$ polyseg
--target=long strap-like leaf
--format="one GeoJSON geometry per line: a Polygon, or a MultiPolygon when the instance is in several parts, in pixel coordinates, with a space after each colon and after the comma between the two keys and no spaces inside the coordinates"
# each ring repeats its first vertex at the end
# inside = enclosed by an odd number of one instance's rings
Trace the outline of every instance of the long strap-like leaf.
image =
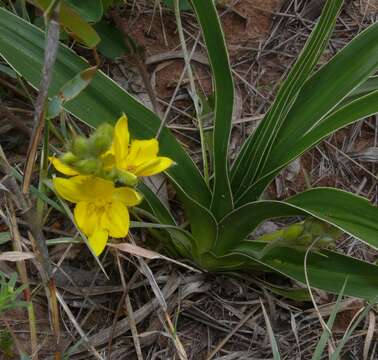
{"type": "Polygon", "coordinates": [[[359,120],[377,113],[378,111],[378,88],[374,91],[368,92],[365,96],[362,92],[360,97],[355,96],[351,97],[352,101],[346,103],[328,116],[316,127],[295,141],[283,151],[278,152],[274,152],[275,156],[269,163],[269,168],[265,169],[266,174],[248,188],[244,195],[238,199],[237,205],[241,205],[252,201],[256,201],[261,195],[265,189],[280,171],[283,168],[295,159],[317,144],[331,134],[338,130],[359,120]]]}
{"type": "MultiPolygon", "coordinates": [[[[92,126],[96,126],[106,121],[114,122],[124,112],[128,115],[131,133],[137,138],[150,138],[155,136],[160,123],[158,117],[103,73],[99,71],[90,84],[82,93],[73,100],[65,104],[65,108],[79,119],[92,126]]],[[[38,86],[40,81],[45,41],[43,32],[39,29],[3,8],[0,8],[0,53],[9,64],[34,87],[38,86]]],[[[161,153],[172,158],[179,165],[172,167],[169,171],[170,176],[176,180],[189,195],[199,203],[210,207],[211,194],[198,169],[185,151],[168,129],[164,128],[160,137],[161,153]]],[[[88,66],[86,62],[66,46],[62,45],[59,48],[58,56],[54,70],[54,76],[49,95],[53,96],[60,90],[65,83],[88,66]]]]}
{"type": "Polygon", "coordinates": [[[321,17],[305,46],[302,52],[279,91],[275,101],[261,124],[251,137],[245,143],[232,169],[231,178],[233,192],[236,198],[243,193],[255,180],[260,171],[262,166],[266,163],[272,146],[277,138],[277,134],[295,99],[299,91],[311,73],[319,59],[327,43],[334,26],[335,22],[343,1],[341,0],[328,0],[321,17]]]}
{"type": "Polygon", "coordinates": [[[233,202],[229,178],[228,161],[228,150],[232,118],[234,98],[234,91],[233,84],[226,46],[222,30],[213,0],[192,0],[193,7],[196,13],[204,37],[213,74],[215,91],[215,110],[213,140],[214,178],[213,196],[212,200],[211,209],[215,216],[219,219],[233,209],[233,202]]]}
{"type": "Polygon", "coordinates": [[[313,75],[305,84],[299,93],[277,136],[277,140],[268,156],[264,169],[260,172],[259,177],[235,200],[238,206],[258,198],[261,193],[282,167],[313,146],[329,134],[338,129],[362,118],[378,112],[376,96],[374,90],[378,89],[378,82],[376,77],[369,78],[378,68],[378,23],[372,25],[356,37],[329,62],[313,75]]]}
{"type": "MultiPolygon", "coordinates": [[[[307,272],[310,284],[313,287],[336,293],[344,286],[347,277],[347,282],[344,291],[345,295],[373,300],[378,294],[378,266],[365,262],[331,251],[322,251],[322,254],[314,253],[310,253],[308,257],[307,266],[307,272]]],[[[262,250],[265,244],[252,241],[244,241],[235,249],[234,253],[242,256],[250,258],[253,264],[258,263],[265,265],[268,269],[276,271],[297,281],[305,283],[305,273],[304,262],[305,252],[297,250],[292,248],[282,247],[273,248],[263,259],[259,260],[255,258],[254,254],[262,250]]]]}
{"type": "MultiPolygon", "coordinates": [[[[278,140],[271,152],[275,152],[275,148],[280,149],[285,148],[296,139],[321,122],[323,118],[339,104],[345,97],[377,71],[378,67],[378,22],[369,27],[355,38],[345,47],[329,62],[314,74],[306,83],[300,92],[279,133],[278,140]]],[[[373,80],[370,80],[370,86],[374,86],[373,80]]]]}
{"type": "Polygon", "coordinates": [[[262,221],[273,218],[300,215],[311,215],[335,226],[375,248],[378,248],[378,208],[365,199],[341,190],[328,188],[315,188],[299,194],[285,201],[259,201],[246,204],[237,209],[232,212],[221,221],[219,225],[219,235],[215,250],[215,254],[222,255],[231,250],[252,232],[262,221]]]}

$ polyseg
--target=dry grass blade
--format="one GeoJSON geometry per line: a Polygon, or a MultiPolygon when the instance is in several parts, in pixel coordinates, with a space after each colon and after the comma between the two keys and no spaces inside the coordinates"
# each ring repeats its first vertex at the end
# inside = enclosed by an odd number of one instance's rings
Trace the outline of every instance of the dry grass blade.
{"type": "Polygon", "coordinates": [[[268,335],[270,340],[273,356],[274,360],[281,360],[281,358],[277,343],[275,339],[275,338],[271,324],[267,313],[264,305],[261,299],[260,300],[261,306],[267,329],[268,335]]]}
{"type": "Polygon", "coordinates": [[[200,271],[188,265],[178,261],[170,258],[151,250],[143,248],[134,244],[125,243],[122,243],[118,244],[108,244],[109,247],[112,247],[124,252],[126,252],[132,255],[139,256],[148,259],[152,260],[153,259],[160,259],[168,261],[185,268],[194,272],[200,273],[200,271]]]}
{"type": "MultiPolygon", "coordinates": [[[[38,343],[36,321],[34,309],[26,266],[25,261],[23,260],[19,260],[16,265],[22,283],[25,287],[23,292],[25,301],[29,302],[27,307],[28,315],[30,333],[30,339],[32,354],[32,360],[38,360],[38,343]]],[[[14,207],[12,201],[6,201],[7,218],[9,224],[9,228],[11,232],[11,237],[13,241],[13,248],[15,251],[22,252],[22,242],[21,237],[18,226],[14,207]]]]}
{"type": "MultiPolygon", "coordinates": [[[[176,50],[178,51],[171,51],[163,53],[161,53],[149,56],[146,60],[146,65],[151,65],[157,63],[175,59],[185,59],[185,55],[184,51],[180,50],[176,50]]],[[[195,61],[204,65],[209,65],[209,63],[208,59],[204,54],[197,52],[196,52],[191,55],[191,60],[195,61]]]]}
{"type": "Polygon", "coordinates": [[[21,261],[35,258],[35,256],[32,252],[12,251],[7,251],[9,252],[4,252],[0,253],[0,261],[6,261],[17,262],[21,261]]]}
{"type": "Polygon", "coordinates": [[[167,311],[164,312],[165,319],[168,325],[172,340],[174,344],[180,360],[188,360],[188,357],[186,352],[185,349],[176,333],[175,327],[174,326],[167,311]]]}
{"type": "Polygon", "coordinates": [[[143,357],[140,344],[138,332],[136,326],[134,315],[134,313],[130,299],[129,295],[127,295],[126,298],[126,308],[130,324],[130,327],[135,347],[137,358],[139,360],[143,360],[143,357]]]}
{"type": "Polygon", "coordinates": [[[126,304],[126,308],[130,325],[130,329],[131,331],[135,349],[138,360],[143,360],[139,337],[135,321],[134,313],[130,299],[129,294],[129,290],[131,286],[134,282],[139,272],[135,272],[131,278],[128,285],[126,282],[121,260],[117,251],[116,253],[116,257],[118,269],[121,279],[123,289],[123,293],[120,301],[117,307],[113,322],[112,332],[108,342],[108,359],[111,360],[112,348],[112,343],[115,327],[124,301],[126,304]]]}
{"type": "Polygon", "coordinates": [[[334,351],[334,342],[332,336],[332,332],[329,328],[327,324],[324,320],[318,308],[317,304],[313,295],[309,280],[307,267],[308,257],[311,252],[311,251],[319,239],[317,238],[307,249],[305,254],[304,261],[304,271],[306,283],[314,308],[318,316],[320,322],[323,328],[323,331],[326,331],[329,335],[329,348],[331,355],[334,351]]]}
{"type": "Polygon", "coordinates": [[[57,290],[56,292],[56,296],[60,304],[76,330],[84,341],[84,343],[88,348],[95,358],[99,360],[105,360],[97,351],[91,343],[90,341],[76,320],[75,317],[61,295],[57,290]]]}
{"type": "Polygon", "coordinates": [[[373,311],[369,311],[368,324],[368,328],[364,344],[363,351],[363,360],[368,360],[369,353],[370,347],[371,349],[372,342],[376,327],[376,317],[373,311]]]}
{"type": "Polygon", "coordinates": [[[22,190],[24,194],[28,193],[30,185],[34,165],[40,140],[45,123],[45,106],[48,94],[49,87],[52,80],[53,68],[56,59],[59,43],[59,39],[60,27],[58,21],[60,7],[58,2],[55,7],[53,14],[48,26],[44,63],[42,71],[42,77],[39,88],[39,91],[35,106],[34,125],[30,143],[29,146],[26,161],[22,190]]]}
{"type": "Polygon", "coordinates": [[[251,317],[255,314],[258,309],[259,308],[255,308],[255,309],[245,316],[225,338],[221,340],[214,350],[210,353],[206,359],[206,360],[210,360],[214,358],[214,357],[231,338],[251,317]]]}
{"type": "Polygon", "coordinates": [[[351,152],[347,153],[352,159],[364,162],[378,163],[378,147],[370,147],[363,150],[356,152],[351,152]]]}
{"type": "MultiPolygon", "coordinates": [[[[158,300],[155,298],[135,311],[134,312],[135,323],[138,324],[140,323],[155,310],[158,305],[158,300]]],[[[178,277],[173,273],[169,278],[167,282],[162,291],[164,298],[168,299],[177,289],[180,284],[178,277]]],[[[107,343],[113,327],[109,326],[98,333],[90,337],[89,339],[94,346],[102,345],[107,343]]],[[[114,332],[114,337],[120,336],[130,330],[130,324],[129,319],[125,318],[117,322],[114,332]]]]}
{"type": "Polygon", "coordinates": [[[167,322],[171,337],[177,351],[180,360],[187,360],[188,358],[184,348],[180,340],[177,335],[172,322],[168,313],[168,306],[163,294],[158,285],[151,270],[147,264],[142,258],[138,257],[139,263],[141,268],[141,272],[145,275],[148,280],[150,285],[157,300],[161,308],[164,313],[165,321],[167,322]]]}
{"type": "Polygon", "coordinates": [[[161,291],[158,285],[150,268],[147,264],[143,259],[138,257],[139,263],[140,263],[141,271],[146,277],[150,285],[153,292],[157,299],[160,306],[165,313],[167,310],[167,304],[162,292],[161,291]]]}

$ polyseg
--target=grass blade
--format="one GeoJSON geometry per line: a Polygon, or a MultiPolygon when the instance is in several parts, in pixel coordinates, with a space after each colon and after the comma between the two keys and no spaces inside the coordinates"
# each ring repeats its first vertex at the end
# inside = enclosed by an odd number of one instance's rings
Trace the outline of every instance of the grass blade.
{"type": "Polygon", "coordinates": [[[263,314],[267,329],[268,334],[270,341],[274,360],[281,360],[281,358],[278,347],[270,321],[264,305],[260,298],[261,307],[262,307],[263,314]]]}
{"type": "Polygon", "coordinates": [[[338,295],[337,300],[327,322],[327,327],[328,328],[323,330],[323,332],[319,341],[316,347],[313,355],[312,360],[317,360],[321,359],[322,355],[327,344],[328,340],[331,335],[328,330],[329,329],[332,329],[334,321],[335,321],[336,317],[341,305],[341,301],[344,293],[347,281],[347,279],[346,279],[342,288],[338,295]]]}

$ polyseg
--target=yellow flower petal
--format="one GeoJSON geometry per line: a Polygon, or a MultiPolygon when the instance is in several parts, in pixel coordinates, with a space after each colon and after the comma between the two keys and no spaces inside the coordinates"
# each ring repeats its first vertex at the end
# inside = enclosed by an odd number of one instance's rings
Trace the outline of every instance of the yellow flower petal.
{"type": "Polygon", "coordinates": [[[142,200],[143,199],[141,194],[135,190],[129,187],[118,187],[120,188],[116,188],[114,194],[114,198],[124,203],[125,205],[130,206],[134,206],[139,204],[142,200]]]}
{"type": "Polygon", "coordinates": [[[83,201],[92,201],[99,198],[104,200],[111,198],[114,191],[114,186],[112,182],[96,177],[79,175],[74,177],[67,179],[57,177],[53,179],[54,188],[61,197],[71,202],[76,203],[83,201]]]}
{"type": "Polygon", "coordinates": [[[106,230],[99,228],[98,227],[88,239],[89,244],[96,256],[99,256],[103,251],[105,247],[108,240],[108,233],[106,230]]]}
{"type": "Polygon", "coordinates": [[[74,216],[76,223],[80,229],[87,236],[91,236],[98,226],[100,219],[102,214],[99,214],[96,210],[96,208],[93,203],[85,202],[79,202],[75,207],[74,212],[74,216]]]}
{"type": "Polygon", "coordinates": [[[127,158],[127,167],[137,167],[148,161],[155,160],[157,156],[159,149],[158,141],[155,139],[148,140],[133,140],[131,144],[129,154],[127,158]]]}
{"type": "Polygon", "coordinates": [[[68,179],[57,177],[53,179],[53,184],[55,189],[59,195],[61,197],[64,199],[74,203],[77,203],[81,201],[88,201],[89,199],[83,195],[82,190],[82,186],[85,181],[83,176],[76,176],[76,177],[68,179]]]}
{"type": "Polygon", "coordinates": [[[121,238],[126,236],[128,232],[130,220],[129,219],[129,213],[126,205],[119,201],[114,201],[108,205],[102,216],[101,221],[101,227],[105,229],[109,232],[109,235],[115,238],[121,238]]]}
{"type": "Polygon", "coordinates": [[[109,151],[107,151],[101,158],[102,160],[104,169],[109,170],[113,168],[116,164],[115,156],[109,151]]]}
{"type": "Polygon", "coordinates": [[[130,136],[128,129],[128,119],[124,113],[117,122],[115,126],[113,144],[112,146],[114,153],[117,165],[117,167],[122,168],[124,167],[124,162],[128,153],[129,141],[130,136]]]}
{"type": "Polygon", "coordinates": [[[57,170],[61,173],[65,175],[72,176],[80,174],[74,169],[62,162],[59,158],[55,157],[49,157],[49,160],[55,168],[57,170]]]}
{"type": "Polygon", "coordinates": [[[156,159],[148,162],[144,163],[135,169],[134,173],[138,176],[151,176],[159,173],[164,171],[168,168],[173,164],[173,160],[169,158],[165,157],[157,157],[156,159]]]}

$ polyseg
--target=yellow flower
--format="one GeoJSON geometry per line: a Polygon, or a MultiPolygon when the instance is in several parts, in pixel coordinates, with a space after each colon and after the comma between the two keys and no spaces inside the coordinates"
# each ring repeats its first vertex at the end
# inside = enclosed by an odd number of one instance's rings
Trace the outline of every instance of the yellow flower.
{"type": "Polygon", "coordinates": [[[79,172],[74,169],[68,165],[65,164],[62,160],[57,157],[52,156],[48,158],[51,163],[55,168],[57,170],[61,173],[65,175],[70,176],[79,175],[79,172]]]}
{"type": "Polygon", "coordinates": [[[159,173],[167,169],[173,164],[173,160],[167,157],[158,156],[159,146],[157,139],[141,140],[132,140],[130,144],[130,136],[128,128],[128,121],[126,115],[122,115],[117,122],[115,126],[113,142],[110,152],[114,157],[115,166],[121,170],[129,172],[137,176],[151,176],[159,173]]]}
{"type": "MultiPolygon", "coordinates": [[[[114,168],[118,169],[126,180],[125,183],[131,184],[136,177],[145,176],[151,176],[159,173],[167,169],[173,164],[173,160],[167,157],[158,156],[159,148],[159,144],[156,139],[142,140],[132,140],[130,144],[130,136],[128,128],[128,121],[126,115],[120,117],[115,126],[112,145],[110,150],[103,154],[100,158],[103,164],[104,176],[107,172],[110,176],[111,172],[114,168]]],[[[75,166],[71,166],[67,164],[61,159],[57,157],[50,157],[49,159],[53,166],[60,172],[68,176],[80,175],[80,171],[75,166]]]]}
{"type": "Polygon", "coordinates": [[[113,183],[98,177],[78,175],[67,179],[58,177],[53,179],[54,188],[61,197],[75,204],[74,215],[77,225],[80,229],[88,238],[89,244],[93,251],[97,256],[102,253],[106,245],[109,236],[116,238],[122,238],[126,236],[128,232],[130,222],[129,217],[128,206],[136,206],[141,200],[141,195],[133,189],[128,187],[115,187],[113,183]]]}

